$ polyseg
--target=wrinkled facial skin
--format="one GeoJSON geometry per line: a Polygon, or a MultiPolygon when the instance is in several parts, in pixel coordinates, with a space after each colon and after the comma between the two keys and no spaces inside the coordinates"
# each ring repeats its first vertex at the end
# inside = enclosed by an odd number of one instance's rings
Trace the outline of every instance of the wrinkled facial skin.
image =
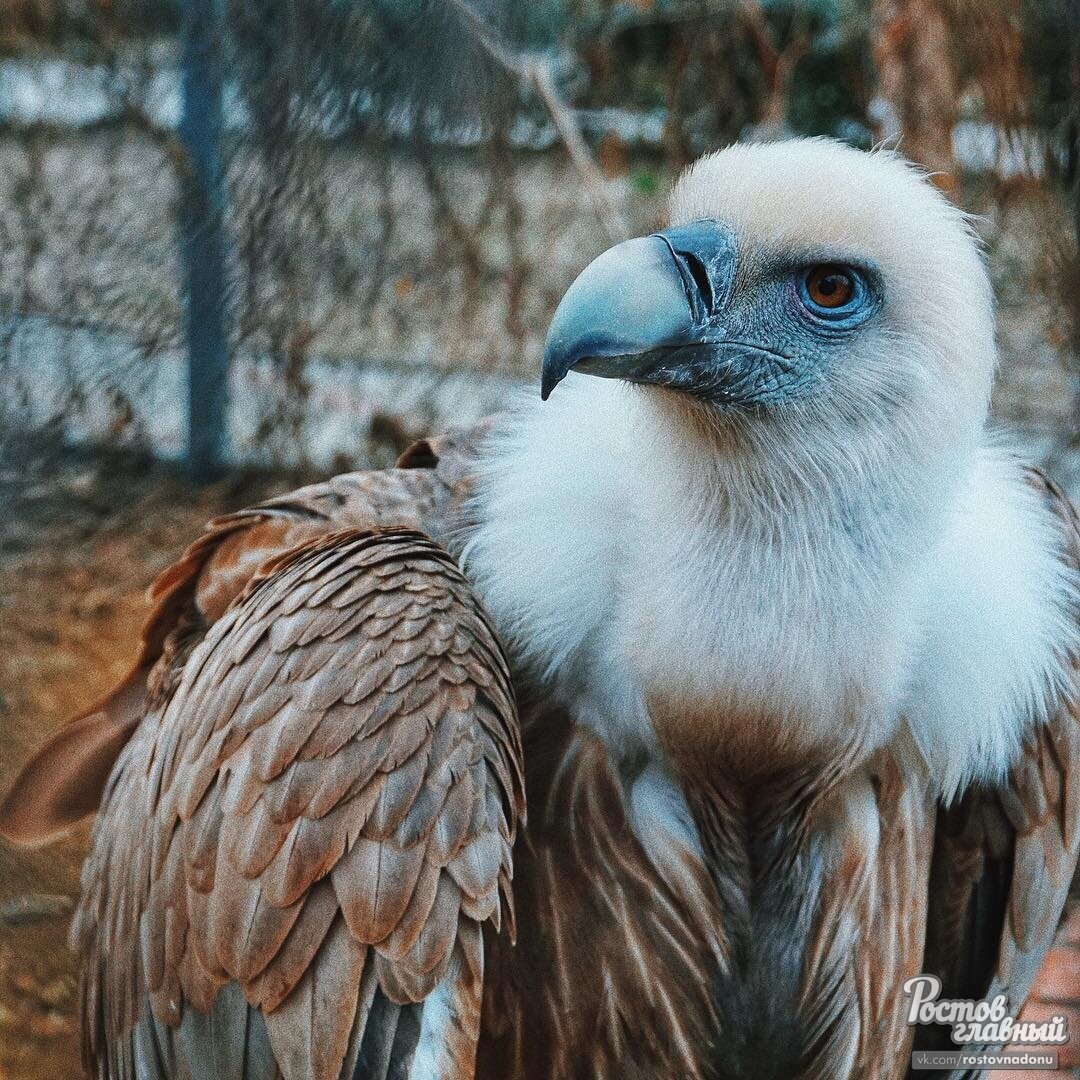
{"type": "Polygon", "coordinates": [[[621,244],[600,256],[574,281],[553,318],[544,359],[542,396],[546,398],[569,370],[680,391],[717,407],[765,408],[800,398],[829,376],[873,326],[885,293],[878,268],[832,251],[791,252],[741,248],[732,230],[722,222],[703,219],[621,244]],[[831,297],[814,290],[814,269],[834,287],[831,297]],[[815,303],[815,296],[829,304],[848,295],[836,291],[836,282],[851,287],[851,296],[835,307],[815,303]]]}

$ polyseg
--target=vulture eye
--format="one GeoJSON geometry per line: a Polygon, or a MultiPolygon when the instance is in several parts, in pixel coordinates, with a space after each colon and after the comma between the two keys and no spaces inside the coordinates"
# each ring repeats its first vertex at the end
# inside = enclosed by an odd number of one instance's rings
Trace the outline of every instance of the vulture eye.
{"type": "Polygon", "coordinates": [[[804,304],[815,315],[826,318],[846,317],[858,306],[865,294],[865,287],[857,271],[834,264],[823,264],[811,267],[803,275],[800,281],[800,291],[804,304]]]}

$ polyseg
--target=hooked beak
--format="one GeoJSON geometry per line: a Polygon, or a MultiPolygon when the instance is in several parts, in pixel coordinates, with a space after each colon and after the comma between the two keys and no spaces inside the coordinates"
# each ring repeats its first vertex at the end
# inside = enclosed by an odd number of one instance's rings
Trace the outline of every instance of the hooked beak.
{"type": "Polygon", "coordinates": [[[557,308],[549,329],[543,361],[541,395],[544,401],[570,370],[606,377],[689,389],[707,375],[708,360],[701,348],[719,341],[713,320],[729,291],[735,257],[735,242],[729,229],[718,221],[701,220],[621,243],[598,256],[574,281],[557,308]]]}

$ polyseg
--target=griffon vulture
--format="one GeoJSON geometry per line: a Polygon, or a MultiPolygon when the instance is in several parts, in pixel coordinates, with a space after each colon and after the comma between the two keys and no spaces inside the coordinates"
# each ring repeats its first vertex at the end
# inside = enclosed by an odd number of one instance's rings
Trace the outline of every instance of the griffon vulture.
{"type": "Polygon", "coordinates": [[[100,805],[72,937],[81,958],[84,1045],[87,1065],[101,1077],[480,1078],[891,1078],[905,1075],[912,1046],[935,1046],[940,1033],[908,1027],[903,982],[921,971],[940,976],[946,997],[1025,999],[1065,903],[1080,844],[1080,718],[1076,704],[1079,523],[1063,496],[985,431],[995,356],[991,287],[966,219],[921,175],[890,152],[865,154],[825,140],[730,148],[698,162],[674,186],[667,229],[614,246],[585,269],[556,309],[544,358],[542,394],[489,427],[413,446],[394,471],[345,475],[218,520],[156,584],[139,662],[121,687],[58,735],[26,768],[2,810],[10,838],[38,842],[100,805]]]}

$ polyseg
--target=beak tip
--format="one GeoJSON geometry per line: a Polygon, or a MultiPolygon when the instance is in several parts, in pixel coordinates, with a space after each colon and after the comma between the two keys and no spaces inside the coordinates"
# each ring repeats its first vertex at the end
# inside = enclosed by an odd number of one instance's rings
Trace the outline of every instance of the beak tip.
{"type": "Polygon", "coordinates": [[[542,401],[546,401],[565,376],[571,365],[566,362],[566,358],[558,355],[550,346],[545,351],[541,374],[540,396],[542,401]]]}

